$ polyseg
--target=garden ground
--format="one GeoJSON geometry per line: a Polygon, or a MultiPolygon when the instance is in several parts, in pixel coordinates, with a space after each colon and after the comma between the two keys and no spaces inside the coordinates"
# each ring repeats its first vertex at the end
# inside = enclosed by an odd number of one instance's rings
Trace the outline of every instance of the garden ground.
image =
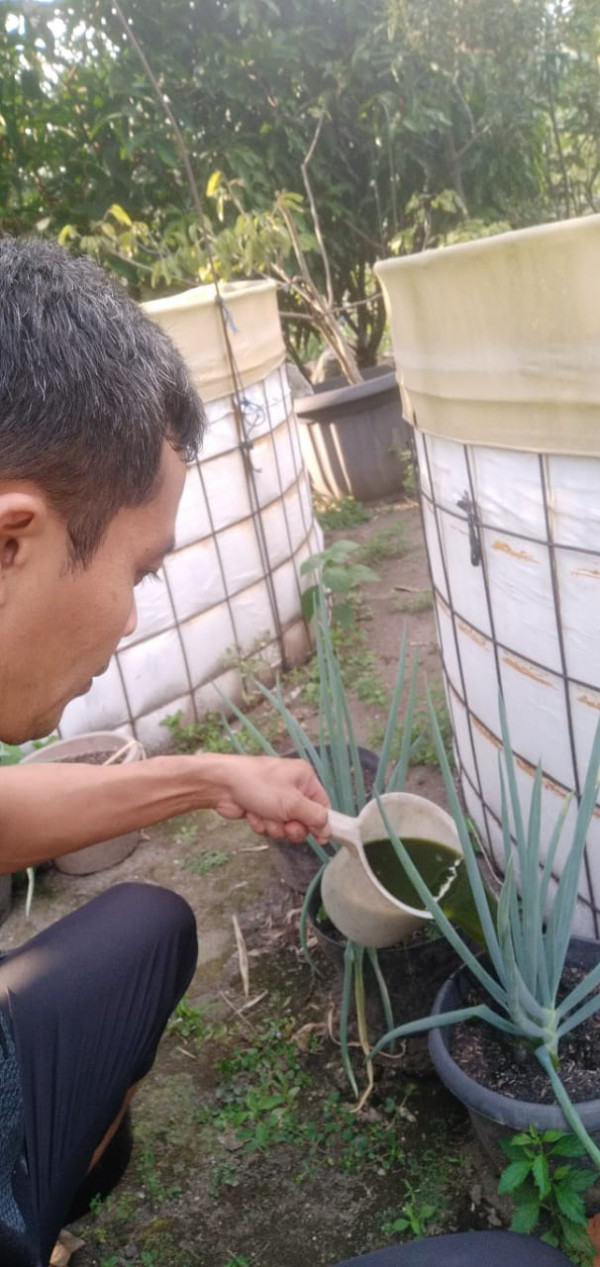
{"type": "MultiPolygon", "coordinates": [[[[281,880],[275,852],[240,823],[228,823],[204,811],[149,832],[134,854],[117,869],[92,877],[68,877],[51,868],[39,875],[30,921],[24,921],[22,894],[2,932],[2,947],[12,947],[113,883],[135,879],[166,884],[184,895],[196,911],[201,941],[197,975],[162,1044],[155,1069],[137,1095],[134,1107],[135,1150],[128,1173],[117,1191],[74,1229],[84,1242],[71,1267],[281,1267],[322,1267],[370,1249],[424,1233],[506,1225],[510,1217],[473,1143],[464,1111],[431,1074],[418,1079],[403,1072],[402,1056],[381,1064],[370,1100],[358,1115],[345,1081],[335,1039],[340,983],[335,971],[315,953],[322,975],[314,977],[298,950],[298,899],[281,880]],[[248,983],[242,980],[247,955],[248,983]]],[[[440,669],[418,509],[412,502],[371,508],[366,522],[327,525],[327,539],[351,538],[361,545],[361,560],[377,570],[380,579],[362,589],[357,616],[340,650],[352,685],[352,710],[360,742],[377,750],[394,677],[402,626],[406,620],[409,653],[419,655],[421,693],[426,678],[440,702],[440,669]]],[[[430,744],[425,741],[409,774],[409,789],[444,803],[443,783],[430,744]]],[[[286,680],[285,689],[308,730],[314,721],[314,669],[307,665],[286,680]]],[[[211,721],[191,734],[174,724],[173,739],[183,745],[219,742],[211,721]]],[[[271,740],[285,747],[271,719],[271,740]]],[[[363,1068],[358,1051],[354,1064],[360,1081],[363,1068]]]]}

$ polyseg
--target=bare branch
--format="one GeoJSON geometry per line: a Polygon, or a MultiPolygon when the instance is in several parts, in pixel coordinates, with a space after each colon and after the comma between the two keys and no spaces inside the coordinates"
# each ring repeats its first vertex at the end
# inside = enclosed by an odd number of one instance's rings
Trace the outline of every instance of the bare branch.
{"type": "Polygon", "coordinates": [[[321,229],[317,208],[308,175],[308,166],[313,156],[320,135],[326,112],[326,102],[323,103],[314,136],[308,151],[301,165],[303,179],[309,202],[315,232],[325,272],[328,307],[333,308],[334,300],[330,266],[321,229]]]}

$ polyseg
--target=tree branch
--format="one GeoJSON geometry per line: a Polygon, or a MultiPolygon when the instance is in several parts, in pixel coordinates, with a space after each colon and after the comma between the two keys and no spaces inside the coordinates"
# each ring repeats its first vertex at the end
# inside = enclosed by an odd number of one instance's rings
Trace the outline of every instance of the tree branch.
{"type": "Polygon", "coordinates": [[[303,179],[309,202],[315,232],[325,271],[327,300],[329,307],[333,308],[334,300],[333,289],[329,261],[321,229],[317,208],[308,175],[308,165],[312,158],[319,138],[326,112],[326,104],[323,102],[316,130],[308,151],[301,165],[303,179]]]}

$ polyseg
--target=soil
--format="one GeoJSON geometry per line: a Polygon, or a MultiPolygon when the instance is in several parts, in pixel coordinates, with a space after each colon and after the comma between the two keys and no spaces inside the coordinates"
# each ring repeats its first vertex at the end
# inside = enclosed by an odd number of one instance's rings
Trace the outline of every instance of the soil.
{"type": "MultiPolygon", "coordinates": [[[[554,1097],[548,1078],[530,1048],[513,1040],[490,1025],[475,1020],[452,1027],[449,1042],[450,1053],[460,1069],[485,1087],[508,1097],[538,1104],[553,1104],[554,1097]]],[[[561,1040],[559,1053],[561,1079],[570,1098],[575,1102],[599,1099],[598,1071],[600,1067],[600,1012],[596,1012],[585,1024],[572,1031],[561,1040]]],[[[584,978],[586,972],[576,967],[567,967],[564,971],[558,997],[559,1001],[584,978]]],[[[484,1002],[490,1004],[489,995],[475,982],[465,996],[464,1006],[474,1006],[484,1002]]]]}
{"type": "MultiPolygon", "coordinates": [[[[427,1234],[509,1225],[511,1210],[483,1165],[464,1110],[434,1078],[407,1078],[398,1059],[380,1059],[372,1096],[358,1114],[343,1071],[336,1039],[339,978],[315,945],[311,947],[321,974],[314,978],[301,955],[298,930],[299,898],[280,880],[272,848],[241,822],[226,822],[211,812],[201,812],[149,831],[133,854],[115,869],[88,876],[67,876],[53,868],[38,870],[31,919],[24,917],[24,889],[16,883],[14,909],[0,931],[1,949],[9,950],[113,884],[134,880],[163,884],[184,895],[196,913],[201,954],[184,1013],[163,1038],[154,1070],[141,1086],[133,1104],[134,1150],[128,1172],[113,1197],[74,1228],[86,1244],[73,1258],[71,1267],[282,1267],[323,1267],[415,1234],[395,1225],[409,1201],[427,1234]],[[248,956],[251,995],[244,994],[232,917],[238,919],[248,956]]],[[[403,523],[406,553],[376,564],[380,580],[367,588],[369,644],[389,688],[394,682],[401,630],[407,624],[409,659],[419,652],[422,683],[440,678],[432,609],[398,612],[398,601],[430,588],[417,507],[405,503],[374,508],[370,522],[336,533],[363,543],[383,528],[403,523]]],[[[446,805],[442,776],[436,766],[412,766],[407,788],[446,805]]],[[[384,708],[367,702],[352,705],[358,741],[373,749],[373,727],[384,722],[384,708]]],[[[366,1084],[363,1054],[353,1045],[350,1053],[361,1092],[366,1084]]]]}
{"type": "MultiPolygon", "coordinates": [[[[109,759],[115,755],[113,750],[88,753],[66,758],[61,758],[58,763],[63,764],[75,764],[82,763],[96,765],[104,765],[109,759]]],[[[120,764],[124,757],[122,756],[112,764],[120,764]]]]}

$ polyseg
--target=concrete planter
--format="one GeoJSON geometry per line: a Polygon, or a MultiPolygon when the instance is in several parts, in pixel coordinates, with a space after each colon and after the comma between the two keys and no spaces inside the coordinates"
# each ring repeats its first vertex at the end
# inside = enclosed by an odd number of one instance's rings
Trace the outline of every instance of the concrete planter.
{"type": "MultiPolygon", "coordinates": [[[[54,860],[57,867],[64,873],[78,875],[95,873],[117,865],[132,853],[139,840],[139,832],[133,832],[125,835],[91,845],[75,852],[65,854],[54,860]]],[[[128,736],[115,732],[96,731],[68,740],[61,740],[36,751],[25,758],[23,763],[43,763],[81,760],[96,753],[118,753],[128,742],[128,736]]],[[[138,741],[132,741],[119,764],[125,765],[141,759],[144,751],[138,741]]]]}

